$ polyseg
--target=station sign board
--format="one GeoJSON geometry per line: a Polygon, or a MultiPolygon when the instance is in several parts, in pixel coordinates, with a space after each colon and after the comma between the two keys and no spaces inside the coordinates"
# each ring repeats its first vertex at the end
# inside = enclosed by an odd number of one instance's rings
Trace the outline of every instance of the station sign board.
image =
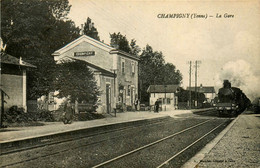
{"type": "Polygon", "coordinates": [[[82,52],[74,52],[74,56],[78,57],[83,56],[94,56],[95,55],[95,51],[86,51],[82,52]]]}

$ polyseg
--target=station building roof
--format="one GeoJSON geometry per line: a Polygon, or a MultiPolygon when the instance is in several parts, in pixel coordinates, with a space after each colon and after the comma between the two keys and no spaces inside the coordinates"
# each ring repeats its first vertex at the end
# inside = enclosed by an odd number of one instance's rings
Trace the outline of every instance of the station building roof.
{"type": "Polygon", "coordinates": [[[115,48],[114,48],[109,45],[92,38],[88,36],[84,35],[83,35],[71,42],[66,45],[58,50],[57,50],[51,55],[56,56],[58,56],[70,50],[78,45],[83,42],[86,42],[92,44],[92,45],[97,47],[101,49],[106,51],[111,54],[119,54],[126,57],[136,60],[139,60],[139,57],[135,55],[133,55],[115,48]]]}
{"type": "MultiPolygon", "coordinates": [[[[199,86],[199,88],[198,86],[196,90],[200,93],[215,93],[215,90],[213,86],[199,86]]],[[[195,87],[187,87],[187,90],[195,91],[195,87]]]]}

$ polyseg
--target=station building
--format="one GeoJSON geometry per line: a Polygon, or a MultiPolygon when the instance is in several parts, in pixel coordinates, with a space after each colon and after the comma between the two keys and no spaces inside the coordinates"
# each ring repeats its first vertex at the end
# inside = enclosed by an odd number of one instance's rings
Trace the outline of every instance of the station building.
{"type": "Polygon", "coordinates": [[[82,36],[56,51],[52,54],[56,62],[59,63],[65,59],[75,59],[84,61],[89,68],[94,72],[94,76],[100,91],[101,91],[101,95],[99,96],[97,112],[104,113],[109,113],[118,106],[124,110],[128,108],[133,108],[135,99],[138,95],[138,64],[139,58],[135,56],[112,47],[85,35],[82,36]]]}

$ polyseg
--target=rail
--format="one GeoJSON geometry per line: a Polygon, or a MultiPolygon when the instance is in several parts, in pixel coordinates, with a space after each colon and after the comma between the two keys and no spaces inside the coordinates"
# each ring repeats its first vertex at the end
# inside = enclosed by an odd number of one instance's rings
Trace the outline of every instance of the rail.
{"type": "Polygon", "coordinates": [[[93,166],[93,168],[96,168],[101,167],[115,161],[120,159],[124,157],[132,154],[139,151],[154,145],[171,138],[182,133],[197,127],[206,123],[210,121],[212,121],[212,119],[210,119],[190,127],[178,132],[163,138],[148,144],[138,148],[126,153],[109,160],[108,160],[97,165],[93,166]]]}

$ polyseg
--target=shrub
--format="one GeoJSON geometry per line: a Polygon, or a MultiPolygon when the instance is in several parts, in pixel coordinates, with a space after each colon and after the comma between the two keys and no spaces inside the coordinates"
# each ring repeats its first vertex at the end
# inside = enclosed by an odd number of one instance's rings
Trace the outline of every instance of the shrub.
{"type": "Polygon", "coordinates": [[[38,118],[37,116],[38,121],[53,122],[54,120],[53,114],[49,111],[45,110],[40,110],[42,111],[38,111],[38,118]]]}
{"type": "Polygon", "coordinates": [[[36,121],[54,121],[53,116],[50,112],[46,110],[42,110],[37,112],[31,113],[30,112],[26,113],[25,113],[23,108],[19,108],[16,106],[11,106],[8,111],[4,114],[4,122],[11,123],[31,122],[36,121]]]}
{"type": "Polygon", "coordinates": [[[74,121],[76,120],[81,121],[85,121],[99,119],[106,118],[101,114],[90,112],[81,112],[78,114],[74,115],[74,121]]]}
{"type": "Polygon", "coordinates": [[[22,108],[18,108],[17,106],[14,106],[10,107],[8,111],[5,113],[4,114],[4,121],[9,122],[7,123],[12,123],[19,122],[28,121],[29,118],[28,117],[26,114],[25,112],[24,114],[24,109],[22,108]]]}

